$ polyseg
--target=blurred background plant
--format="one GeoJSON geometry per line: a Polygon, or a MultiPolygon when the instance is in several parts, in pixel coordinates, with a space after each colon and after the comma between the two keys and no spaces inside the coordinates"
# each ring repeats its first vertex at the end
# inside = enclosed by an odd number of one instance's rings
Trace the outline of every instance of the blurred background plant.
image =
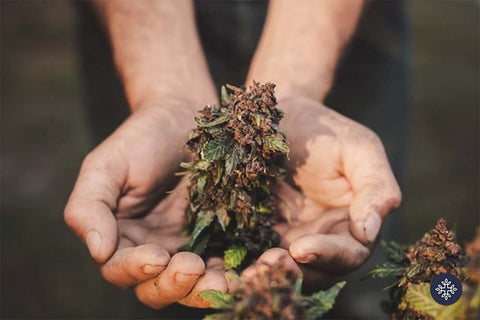
{"type": "MultiPolygon", "coordinates": [[[[82,100],[76,53],[75,18],[72,4],[67,1],[17,1],[1,0],[1,264],[1,283],[0,318],[152,318],[157,313],[140,304],[130,292],[118,290],[103,280],[82,244],[63,222],[62,213],[83,158],[93,145],[82,100]]],[[[441,217],[446,218],[456,231],[461,245],[472,239],[479,221],[479,1],[410,1],[408,5],[412,27],[414,87],[413,105],[411,109],[406,170],[402,185],[404,199],[401,209],[394,214],[403,215],[403,225],[392,238],[403,243],[409,243],[420,237],[441,217]]],[[[371,292],[380,292],[386,283],[364,283],[357,279],[375,264],[370,260],[347,285],[336,305],[335,315],[371,318],[381,315],[380,300],[371,296],[371,292]]]]}

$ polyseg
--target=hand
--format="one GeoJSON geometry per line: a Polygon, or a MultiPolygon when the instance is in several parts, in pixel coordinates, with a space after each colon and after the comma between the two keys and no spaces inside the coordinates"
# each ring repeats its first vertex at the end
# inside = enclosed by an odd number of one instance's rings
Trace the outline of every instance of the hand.
{"type": "MultiPolygon", "coordinates": [[[[276,263],[280,259],[293,270],[304,273],[305,283],[315,286],[328,284],[333,275],[345,274],[359,267],[368,256],[382,224],[388,213],[399,205],[401,198],[400,190],[392,173],[382,145],[378,137],[371,131],[365,127],[308,98],[290,98],[280,102],[278,107],[286,112],[286,116],[282,123],[291,147],[289,179],[280,184],[278,193],[282,201],[282,212],[287,222],[275,226],[282,236],[282,249],[277,248],[266,251],[258,261],[270,264],[276,263]]],[[[244,276],[251,276],[256,267],[251,267],[244,272],[244,276]]]]}
{"type": "Polygon", "coordinates": [[[177,249],[187,241],[186,237],[178,236],[183,223],[184,211],[186,204],[186,188],[182,182],[167,196],[166,192],[174,187],[176,181],[172,181],[173,172],[179,170],[178,164],[184,156],[182,150],[190,129],[194,126],[192,119],[195,110],[183,101],[172,101],[167,104],[140,108],[107,139],[86,157],[65,211],[65,221],[86,244],[93,258],[99,265],[101,273],[106,280],[117,286],[124,288],[135,287],[135,293],[142,302],[154,308],[160,308],[176,301],[192,306],[206,307],[205,302],[196,296],[197,292],[208,289],[226,290],[227,285],[223,272],[217,271],[214,265],[206,271],[204,262],[199,256],[188,252],[176,253],[177,249]]]}

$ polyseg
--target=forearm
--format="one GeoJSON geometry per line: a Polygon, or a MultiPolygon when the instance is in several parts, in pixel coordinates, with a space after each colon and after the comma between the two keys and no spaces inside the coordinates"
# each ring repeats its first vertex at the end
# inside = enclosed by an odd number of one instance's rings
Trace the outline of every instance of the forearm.
{"type": "Polygon", "coordinates": [[[133,110],[144,104],[154,104],[163,100],[182,98],[189,100],[198,108],[207,103],[214,103],[216,99],[215,91],[200,43],[195,24],[193,3],[189,0],[159,1],[154,0],[116,1],[95,0],[94,3],[110,37],[116,65],[125,87],[126,95],[133,110]]]}
{"type": "Polygon", "coordinates": [[[271,0],[269,7],[266,22],[259,44],[252,61],[247,79],[247,84],[253,80],[262,82],[269,81],[277,84],[276,92],[279,98],[294,95],[303,95],[319,101],[324,99],[332,84],[335,68],[344,46],[354,31],[364,1],[356,0],[304,0],[300,1],[284,0],[271,0]]]}

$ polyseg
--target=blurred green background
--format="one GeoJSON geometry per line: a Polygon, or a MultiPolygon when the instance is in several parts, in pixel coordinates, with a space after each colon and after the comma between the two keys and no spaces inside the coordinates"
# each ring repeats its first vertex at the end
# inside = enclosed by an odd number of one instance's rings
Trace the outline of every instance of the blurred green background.
{"type": "MultiPolygon", "coordinates": [[[[92,146],[79,86],[73,7],[68,1],[1,1],[1,217],[1,318],[154,318],[156,313],[138,303],[131,292],[119,290],[103,281],[83,245],[64,225],[62,213],[83,157],[92,146]]],[[[406,242],[414,241],[435,224],[438,218],[445,217],[451,225],[455,224],[461,242],[471,239],[479,220],[479,1],[413,1],[408,3],[412,29],[414,85],[414,100],[411,112],[402,212],[406,226],[393,237],[406,242]]],[[[368,306],[359,307],[355,314],[361,317],[369,317],[379,309],[379,301],[370,301],[368,306]]],[[[358,308],[344,305],[336,308],[358,308]]]]}

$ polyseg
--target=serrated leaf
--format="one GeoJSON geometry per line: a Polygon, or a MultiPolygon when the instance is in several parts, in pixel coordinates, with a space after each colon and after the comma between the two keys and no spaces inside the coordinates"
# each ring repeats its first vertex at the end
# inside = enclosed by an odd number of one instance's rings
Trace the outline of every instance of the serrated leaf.
{"type": "Polygon", "coordinates": [[[284,140],[279,137],[275,135],[269,135],[269,136],[262,138],[264,144],[269,148],[284,153],[288,153],[290,150],[287,144],[284,140]]]}
{"type": "Polygon", "coordinates": [[[247,249],[245,247],[241,246],[231,245],[229,249],[224,252],[224,265],[226,269],[232,269],[240,265],[245,257],[247,253],[247,249]]]}
{"type": "Polygon", "coordinates": [[[307,310],[307,314],[310,318],[315,319],[319,318],[327,312],[333,308],[336,298],[343,287],[345,286],[346,282],[344,281],[336,284],[327,290],[321,291],[315,293],[311,296],[305,298],[304,303],[308,308],[307,310]]]}
{"type": "Polygon", "coordinates": [[[213,127],[214,126],[228,122],[232,117],[231,115],[227,114],[223,114],[214,119],[210,121],[206,121],[197,117],[194,118],[198,125],[205,128],[213,127]]]}
{"type": "Polygon", "coordinates": [[[301,296],[303,281],[303,276],[299,276],[296,281],[294,285],[294,291],[297,296],[301,296]]]}
{"type": "Polygon", "coordinates": [[[408,260],[406,255],[408,247],[397,243],[394,241],[386,242],[388,241],[381,240],[381,244],[384,249],[386,250],[388,254],[388,258],[392,261],[397,264],[404,264],[408,263],[408,260]]]}
{"type": "Polygon", "coordinates": [[[190,242],[190,246],[192,247],[200,233],[208,226],[209,226],[213,219],[214,215],[214,213],[210,211],[200,211],[198,214],[195,224],[194,230],[193,230],[190,242]]]}
{"type": "Polygon", "coordinates": [[[204,159],[210,161],[214,161],[220,159],[225,153],[225,141],[223,140],[215,139],[217,140],[212,140],[206,143],[203,147],[201,154],[202,159],[204,159]]]}
{"type": "Polygon", "coordinates": [[[225,160],[225,174],[230,177],[232,173],[239,163],[241,163],[243,155],[243,150],[241,146],[236,143],[235,143],[232,148],[231,152],[226,155],[225,160]]]}
{"type": "Polygon", "coordinates": [[[200,198],[203,196],[204,190],[206,183],[207,178],[206,174],[199,174],[197,178],[197,190],[199,198],[200,198]]]}
{"type": "Polygon", "coordinates": [[[421,283],[419,284],[413,284],[409,285],[405,294],[404,299],[408,307],[416,311],[434,318],[438,320],[444,320],[457,319],[461,317],[465,304],[465,300],[463,296],[455,303],[448,306],[444,306],[434,301],[431,296],[429,283],[421,283]]]}
{"type": "Polygon", "coordinates": [[[219,223],[222,228],[223,231],[225,232],[228,225],[230,221],[230,217],[228,214],[226,209],[224,208],[219,208],[215,213],[216,216],[219,223]]]}
{"type": "Polygon", "coordinates": [[[390,263],[383,263],[385,264],[381,264],[377,265],[366,274],[362,277],[362,279],[371,278],[373,279],[378,278],[385,278],[385,277],[401,275],[405,270],[405,267],[399,267],[398,265],[390,263]]]}
{"type": "Polygon", "coordinates": [[[210,289],[211,290],[205,290],[200,292],[198,295],[202,298],[210,302],[212,302],[211,303],[210,307],[216,309],[232,309],[234,304],[234,301],[232,296],[231,296],[227,293],[222,291],[210,289]]]}

